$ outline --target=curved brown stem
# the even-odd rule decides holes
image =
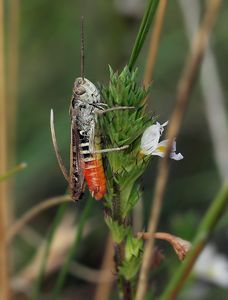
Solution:
[[[17,235],[24,226],[40,213],[45,210],[49,208],[60,204],[66,202],[70,202],[72,201],[70,196],[68,195],[63,195],[65,196],[54,197],[46,200],[33,207],[29,210],[12,225],[8,230],[6,236],[7,238],[7,242],[10,243],[13,238]]]
[[[178,237],[168,233],[164,232],[157,232],[153,234],[152,234],[148,232],[140,232],[138,233],[137,234],[137,238],[140,238],[145,240],[153,238],[167,241],[173,248],[176,253],[181,261],[184,260],[185,257],[187,253],[190,249],[191,245],[191,243]]]

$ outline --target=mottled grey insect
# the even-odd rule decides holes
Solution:
[[[92,196],[97,200],[99,200],[106,194],[106,183],[102,160],[101,153],[126,149],[129,145],[110,149],[100,150],[100,138],[96,127],[98,114],[120,109],[130,109],[134,107],[119,107],[107,108],[106,104],[101,102],[100,93],[94,84],[84,77],[84,55],[83,22],[82,20],[81,49],[81,77],[77,78],[74,83],[72,99],[70,105],[71,132],[70,155],[70,169],[69,176],[63,162],[56,139],[54,124],[54,120],[53,109],[51,112],[50,122],[51,126],[52,139],[56,155],[59,165],[65,178],[69,184],[71,196],[73,200],[78,200],[82,195],[86,181]]]

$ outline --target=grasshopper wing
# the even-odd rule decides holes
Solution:
[[[72,118],[71,125],[71,136],[70,157],[70,171],[69,182],[71,194],[71,196],[73,200],[79,200],[83,193],[84,185],[84,163],[80,152],[79,143],[80,145],[78,129],[75,118]]]

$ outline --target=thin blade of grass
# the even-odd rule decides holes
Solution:
[[[115,267],[114,264],[113,256],[114,258],[113,240],[111,234],[109,234],[108,238],[107,238],[105,251],[101,268],[101,273],[104,270],[110,270],[108,271],[114,270]],[[110,298],[110,294],[112,289],[114,278],[110,277],[110,280],[105,282],[100,281],[96,289],[95,293],[94,300],[107,300]],[[111,276],[111,271],[110,274]]]
[[[78,230],[76,232],[74,241],[69,251],[68,255],[57,279],[57,281],[53,291],[51,299],[55,300],[59,299],[62,287],[63,287],[69,268],[71,262],[73,258],[76,253],[81,240],[84,227],[87,220],[90,214],[94,201],[95,200],[90,197],[87,201],[86,205],[80,218],[78,226]]]
[[[143,83],[146,88],[149,87],[153,78],[153,73],[157,55],[158,51],[161,34],[164,22],[164,18],[167,5],[167,0],[160,0],[157,11],[153,27],[153,29],[151,32],[151,36],[149,44],[149,48],[146,62]],[[147,102],[148,96],[147,95],[145,102],[146,100]],[[145,105],[144,110],[146,107]]]
[[[3,174],[7,172],[9,160],[9,148],[7,131],[9,126],[7,116],[7,109],[8,109],[6,96],[5,75],[5,50],[4,52],[5,44],[5,13],[5,4],[3,0],[0,0],[0,118],[1,122],[0,129],[0,173]],[[10,201],[9,192],[9,186],[7,182],[2,182],[0,185],[0,251],[0,299],[4,299],[6,300],[10,299],[10,292],[9,273],[10,269],[9,264],[9,250],[7,245],[6,236],[6,229],[9,223],[9,205]]]
[[[34,206],[26,212],[12,225],[11,225],[7,231],[7,239],[8,243],[11,242],[14,237],[22,230],[25,225],[33,219],[39,214],[45,210],[57,205],[62,204],[65,202],[72,202],[71,196],[67,195],[63,195],[65,196],[60,196],[47,199]]]
[[[8,121],[10,125],[8,128],[9,150],[9,156],[10,160],[9,163],[14,166],[15,160],[15,154],[16,134],[17,132],[16,127],[17,121],[18,99],[19,75],[19,68],[20,52],[19,48],[20,40],[20,35],[21,27],[20,29],[21,7],[21,1],[7,0],[8,10],[8,23],[6,27],[7,41],[7,49],[6,53],[7,61],[6,83],[7,83],[6,87],[8,108],[7,115]]]
[[[149,0],[149,1],[143,17],[135,43],[129,60],[128,66],[130,70],[132,70],[138,57],[148,32],[158,6],[159,0]]]
[[[16,166],[12,169],[6,173],[0,176],[0,182],[4,181],[13,176],[18,172],[26,168],[27,166],[27,164],[26,163],[22,163]]]
[[[177,294],[181,289],[186,281],[193,267],[195,262],[214,230],[216,225],[218,222],[221,216],[228,204],[228,185],[225,185],[220,191],[212,203],[207,212],[200,225],[192,245],[192,247],[183,264],[179,266],[179,267],[172,277],[170,282],[159,299],[164,300],[171,300],[176,299]]]
[[[41,286],[44,276],[46,267],[48,260],[49,253],[52,241],[53,241],[54,235],[58,226],[60,223],[64,215],[65,211],[67,207],[67,204],[62,204],[58,209],[57,213],[49,231],[47,235],[47,237],[46,248],[45,246],[42,262],[40,268],[39,275],[38,273],[38,278],[35,285],[31,299],[34,300],[41,299],[39,298],[41,290]]]

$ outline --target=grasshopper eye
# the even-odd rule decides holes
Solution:
[[[78,87],[75,89],[75,93],[78,95],[81,95],[85,93],[86,91],[84,87]]]

